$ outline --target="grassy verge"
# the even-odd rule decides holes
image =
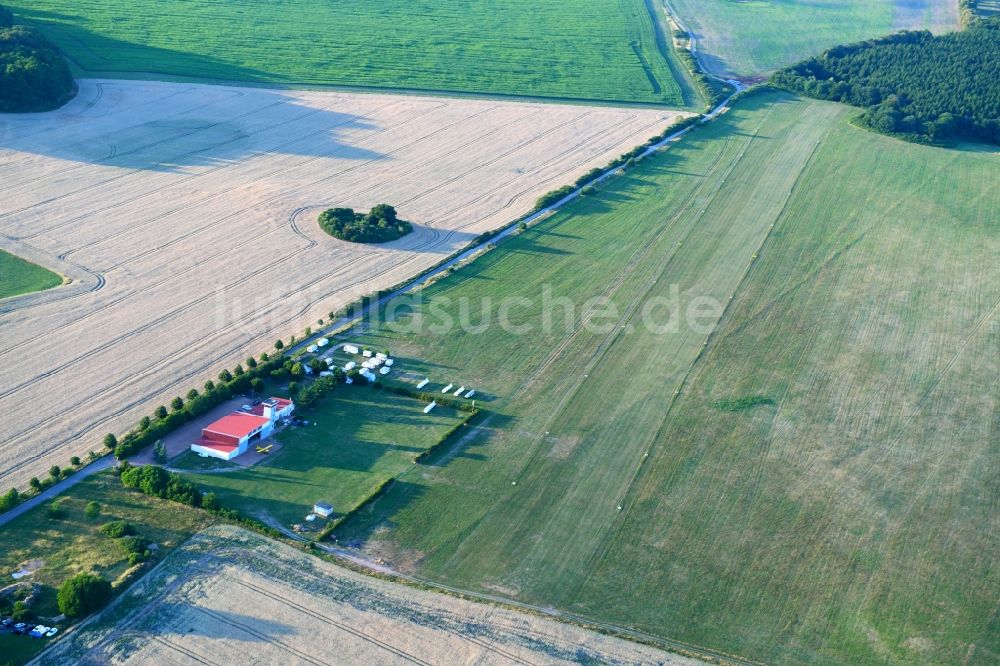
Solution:
[[[63,283],[63,278],[56,273],[4,251],[0,250],[0,298],[4,298],[17,295],[53,288]]]

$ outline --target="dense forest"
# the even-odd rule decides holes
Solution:
[[[843,102],[866,108],[859,121],[864,125],[879,132],[901,135],[912,140],[939,143],[967,140],[1000,143],[1000,17],[971,21],[964,31],[937,36],[925,31],[899,33],[878,39],[836,48],[776,73],[772,79],[773,85],[813,97]]]
[[[57,108],[69,100],[76,93],[76,87],[67,62],[57,48],[34,29],[14,24],[10,10],[0,6],[0,112],[16,112],[45,111]]]
[[[408,222],[398,219],[396,209],[386,204],[380,204],[373,207],[368,214],[357,213],[351,208],[330,208],[319,215],[319,225],[328,233],[343,240],[360,243],[381,243],[395,240],[411,232],[413,226]]]

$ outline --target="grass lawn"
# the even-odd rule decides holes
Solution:
[[[135,526],[136,533],[158,546],[157,559],[185,541],[194,533],[215,522],[209,514],[122,488],[117,478],[111,472],[103,472],[84,480],[60,497],[63,518],[50,518],[45,505],[32,510],[1,528],[3,537],[0,541],[0,573],[4,586],[13,582],[10,574],[21,569],[24,563],[32,562],[39,567],[33,574],[20,580],[41,584],[43,588],[41,603],[33,608],[41,618],[59,615],[56,603],[56,590],[62,582],[79,572],[95,572],[113,582],[128,570],[127,554],[110,538],[100,533],[100,526],[113,520],[125,520]],[[49,642],[7,634],[0,634],[0,661],[21,664],[38,652]],[[101,511],[97,518],[88,518],[84,511],[90,501],[100,503]],[[65,632],[66,623],[60,625]]]
[[[730,0],[669,0],[698,41],[700,59],[713,73],[742,76],[760,76],[837,45],[876,37],[902,29],[929,29],[941,31],[957,28],[957,2],[950,0],[841,0],[834,2],[817,2],[798,0],[756,0],[741,2]]]
[[[283,446],[271,459],[248,469],[236,469],[222,473],[192,473],[185,476],[204,490],[216,493],[223,505],[251,516],[272,518],[287,526],[302,522],[316,501],[328,501],[338,513],[346,513],[360,504],[383,483],[411,466],[415,457],[441,440],[464,417],[455,410],[438,406],[429,416],[422,413],[424,403],[408,397],[364,387],[343,386],[314,408],[296,410],[296,416],[310,421],[310,426],[291,426],[275,437]],[[185,456],[173,465],[184,468],[205,463],[201,458]]]
[[[682,93],[658,47],[653,20],[643,0],[618,0],[596,3],[589,0],[456,0],[414,1],[320,0],[219,2],[215,0],[139,0],[124,4],[115,0],[14,0],[8,4],[18,19],[40,26],[87,75],[104,74],[306,84],[319,84],[515,95],[683,105]]]
[[[0,299],[21,294],[48,289],[62,284],[63,280],[61,276],[38,265],[4,251],[0,250]]]
[[[849,107],[768,93],[743,99],[727,116],[430,288],[362,342],[392,349],[438,384],[458,377],[489,401],[489,413],[458,457],[420,464],[339,534],[437,581],[557,608],[771,663],[992,663],[1000,656],[996,601],[1000,594],[1000,550],[997,355],[1000,308],[1000,156],[916,146],[854,128]],[[663,311],[683,312],[700,296],[724,306],[724,315],[686,316],[676,328],[652,329],[640,316],[661,299],[653,324],[666,322]],[[587,315],[545,330],[543,313],[544,285]],[[463,316],[493,323],[484,330],[436,332],[415,322]],[[521,335],[497,327],[505,296],[523,298],[504,314],[513,324],[533,327]],[[616,311],[585,302],[602,294]]]

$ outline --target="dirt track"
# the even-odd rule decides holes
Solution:
[[[669,111],[408,96],[283,91],[186,84],[84,80],[78,98],[57,112],[27,116],[0,115],[0,246],[72,277],[70,286],[0,302],[0,405],[6,416],[0,451],[0,487],[18,485],[77,454],[98,448],[104,432],[121,432],[155,407],[215,376],[221,368],[270,348],[273,339],[297,332],[358,295],[398,282],[432,264],[483,231],[497,227],[527,211],[540,193],[566,183],[664,128],[677,113]],[[353,246],[325,236],[314,223],[319,210],[339,204],[364,209],[378,202],[392,203],[417,229],[411,236],[383,246]]]

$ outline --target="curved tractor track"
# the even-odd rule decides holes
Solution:
[[[5,148],[0,154],[0,173],[11,176],[0,202],[0,247],[67,274],[70,285],[0,302],[0,407],[12,414],[0,444],[0,486],[20,485],[52,465],[99,447],[104,432],[121,433],[161,404],[285,338],[359,296],[402,281],[439,262],[485,231],[502,227],[528,210],[540,194],[608,161],[671,123],[679,114],[673,111],[393,95],[299,92],[182,84],[83,80],[79,97],[58,112],[3,120]],[[416,225],[413,235],[378,247],[343,243],[320,232],[313,217],[326,206],[348,206],[363,210],[379,202],[390,203]]]

